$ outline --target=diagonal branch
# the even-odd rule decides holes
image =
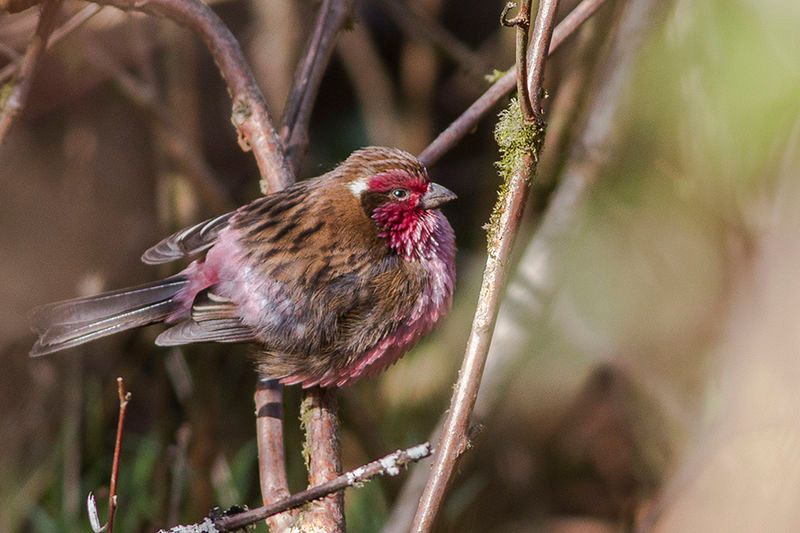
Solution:
[[[463,113],[442,132],[418,157],[424,165],[429,166],[436,163],[445,153],[451,149],[465,136],[472,131],[480,119],[485,115],[503,98],[512,91],[516,84],[516,67],[512,68],[496,82]],[[553,32],[548,54],[553,54],[566,39],[571,35],[603,5],[606,0],[584,0],[573,9],[558,25]]]
[[[477,396],[490,345],[513,245],[516,239],[529,191],[529,183],[534,175],[544,132],[544,123],[538,120],[534,126],[526,126],[520,109],[518,124],[505,125],[531,130],[519,132],[515,129],[510,135],[525,135],[524,139],[532,142],[520,153],[509,153],[519,142],[518,138],[509,144],[502,158],[509,158],[508,167],[500,166],[508,173],[506,186],[496,206],[496,218],[491,224],[486,265],[478,303],[468,341],[465,355],[442,432],[431,473],[419,504],[411,529],[415,532],[431,531],[458,460],[468,444],[468,434],[470,418]],[[536,41],[532,43],[531,50],[547,50],[553,29],[558,0],[540,0],[533,32]],[[540,52],[541,60],[538,54],[528,54],[528,70],[543,69],[546,57],[545,52]],[[542,90],[543,73],[532,74],[539,84],[528,89],[531,95]],[[510,110],[506,116],[507,120],[514,111]],[[498,132],[498,143],[502,140]]]
[[[459,68],[466,72],[476,79],[483,80],[485,73],[490,70],[488,63],[477,53],[471,49],[429,16],[425,16],[416,12],[412,7],[402,0],[380,0],[386,11],[403,31],[410,34],[414,37],[427,41],[434,47],[455,62]]]
[[[41,13],[35,33],[19,65],[15,78],[10,82],[10,86],[0,89],[0,145],[4,141],[13,122],[24,106],[30,91],[37,66],[47,46],[47,42],[54,28],[63,0],[44,0],[41,6]]]
[[[280,136],[290,165],[294,172],[298,170],[300,162],[306,151],[309,140],[308,129],[313,108],[322,78],[330,61],[335,45],[337,36],[350,19],[354,0],[323,0],[317,14],[315,25],[302,58],[295,72],[292,88],[285,105],[280,132]]]
[[[162,16],[190,29],[202,39],[211,53],[227,85],[232,101],[232,121],[238,132],[240,145],[244,151],[252,150],[257,162],[262,179],[269,190],[278,190],[285,187],[293,181],[293,175],[285,157],[262,94],[256,83],[251,70],[237,41],[231,32],[210,8],[198,0],[148,0],[144,2],[137,0],[93,0],[97,3],[112,6],[125,10],[141,11],[151,15]]]

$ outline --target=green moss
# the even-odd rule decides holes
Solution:
[[[534,163],[538,163],[538,157],[544,140],[545,126],[543,120],[528,124],[523,118],[521,110],[516,98],[512,98],[507,108],[500,112],[494,133],[500,154],[500,158],[495,164],[502,180],[498,193],[498,198],[489,221],[486,227],[491,251],[502,211],[506,198],[510,191],[509,184],[513,175],[522,170],[527,155],[533,156]],[[534,173],[532,171],[529,179],[533,178]]]
[[[484,76],[484,79],[490,84],[494,84],[508,72],[508,70],[503,71],[495,69],[493,69],[491,73]]]

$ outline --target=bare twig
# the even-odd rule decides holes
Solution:
[[[528,47],[528,34],[530,26],[530,14],[531,0],[520,0],[520,7],[517,15],[511,19],[507,18],[508,11],[514,6],[515,2],[508,2],[501,13],[501,25],[509,27],[516,27],[516,59],[515,66],[519,71],[519,75],[516,75],[518,99],[523,116],[526,122],[533,122],[535,118],[527,83],[528,75],[527,57]]]
[[[87,499],[87,507],[92,528],[95,533],[106,531],[109,533],[113,533],[113,526],[114,518],[117,507],[117,489],[118,475],[125,418],[127,406],[131,398],[131,394],[125,390],[124,381],[122,377],[117,377],[117,384],[119,403],[119,412],[111,474],[109,492],[108,515],[108,523],[104,526],[100,526],[99,521],[96,504],[94,496],[90,493]]]
[[[341,473],[340,445],[338,435],[338,404],[336,396],[336,389],[325,389],[314,387],[305,391],[301,409],[301,418],[306,434],[304,450],[308,471],[309,486],[320,485],[336,478]],[[344,531],[343,493],[339,492],[319,501],[312,502],[302,511],[295,526],[301,531],[325,531],[331,533]]]
[[[30,91],[34,75],[40,59],[46,49],[48,39],[55,26],[56,22],[63,0],[44,0],[41,7],[41,13],[35,33],[19,65],[16,77],[10,82],[11,86],[6,96],[0,99],[0,144],[2,144],[14,120],[24,106]],[[0,94],[7,91],[4,89]]]
[[[262,501],[265,506],[281,501],[289,496],[288,484],[285,463],[283,433],[283,403],[282,386],[277,381],[259,378],[254,397],[256,409],[256,421],[259,473]],[[293,520],[291,512],[274,516],[267,521],[271,530],[278,532],[286,530],[291,524]]]
[[[473,130],[478,121],[515,87],[517,78],[516,73],[517,68],[513,67],[496,82],[463,113],[440,134],[418,157],[427,167],[434,164],[448,151],[454,146],[468,133]],[[554,53],[563,42],[573,33],[603,4],[606,0],[583,0],[574,10],[561,21],[553,32],[548,54]]]
[[[354,0],[323,0],[318,12],[313,32],[310,37],[304,53],[295,73],[293,84],[284,109],[280,134],[290,166],[296,172],[308,145],[308,128],[316,96],[323,76],[333,52],[337,35],[350,18]]]
[[[429,479],[421,498],[411,530],[415,532],[431,531],[458,459],[468,444],[469,419],[476,400],[497,315],[511,251],[517,234],[529,191],[528,182],[535,173],[539,146],[532,146],[523,154],[521,163],[513,170],[507,185],[507,189],[498,202],[499,217],[491,231],[488,248],[488,256],[478,303],[464,358],[443,430]],[[559,0],[541,0],[532,35],[541,42],[532,43],[531,50],[541,49],[547,50],[547,44],[553,31],[554,15]],[[529,70],[544,68],[544,52],[541,62],[536,62],[536,55],[529,55]],[[541,90],[541,85],[528,88],[532,95]],[[541,74],[530,74],[541,83],[544,78]],[[543,130],[535,132],[540,144]]]
[[[410,448],[397,451],[334,478],[329,481],[316,485],[273,504],[243,512],[215,518],[206,518],[203,522],[189,526],[181,526],[159,532],[200,531],[215,532],[232,531],[240,529],[275,515],[325,497],[353,486],[360,486],[377,476],[383,475],[394,476],[398,475],[404,467],[431,455],[432,451],[431,445],[427,442]]]
[[[435,48],[454,61],[460,69],[477,79],[482,80],[484,75],[490,70],[488,63],[477,53],[471,49],[430,17],[418,13],[404,1],[396,0],[380,0],[388,13],[403,31],[414,37],[428,42]]]
[[[109,492],[109,500],[108,523],[107,529],[108,533],[113,533],[113,525],[115,514],[117,507],[117,486],[121,449],[124,427],[125,417],[127,406],[131,398],[131,394],[125,390],[124,381],[122,377],[118,377],[117,381],[119,404],[119,412],[111,476]]]
[[[244,151],[252,150],[258,165],[265,190],[279,190],[294,181],[262,94],[255,81],[251,70],[235,37],[214,12],[206,5],[198,0],[150,0],[143,2],[136,0],[95,0],[98,4],[111,5],[124,10],[141,11],[152,15],[165,17],[194,31],[204,42],[211,53],[227,85],[232,101],[232,121],[238,132],[240,145]]]

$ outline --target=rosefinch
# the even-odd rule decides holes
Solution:
[[[257,359],[261,374],[288,384],[342,386],[364,376],[376,374],[397,360],[449,310],[455,281],[454,231],[438,208],[457,197],[446,188],[430,182],[425,168],[414,156],[396,149],[372,147],[356,151],[333,171],[256,200],[240,208],[174,234],[146,251],[141,258],[147,264],[157,264],[205,253],[177,275],[150,284],[42,306],[33,312],[33,329],[40,335],[30,354],[38,356],[74,346],[121,331],[158,322],[171,325],[155,339],[158,346],[173,346],[205,341],[257,343],[261,348]]]

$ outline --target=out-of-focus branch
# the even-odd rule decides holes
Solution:
[[[235,37],[219,18],[209,7],[198,0],[149,0],[142,2],[135,0],[95,0],[98,4],[111,5],[124,10],[133,10],[167,18],[194,31],[204,42],[211,53],[227,85],[232,101],[232,121],[238,132],[240,145],[244,151],[252,150],[257,162],[261,176],[263,188],[270,191],[282,189],[293,181],[293,175],[284,155],[281,144],[268,111],[262,94],[255,81],[251,70]]]
[[[39,3],[39,0],[0,0],[0,11],[5,11],[9,13],[17,13],[29,8],[38,3]]]
[[[308,471],[309,485],[313,487],[333,480],[338,477],[341,471],[340,446],[338,434],[338,404],[336,396],[336,389],[325,389],[314,387],[305,391],[301,409],[301,418],[306,434],[304,450]],[[321,500],[310,503],[302,510],[294,527],[299,531],[324,531],[328,533],[336,533],[345,531],[344,512],[344,496],[342,492],[338,492]]]
[[[617,128],[615,119],[623,101],[624,91],[631,77],[633,66],[645,34],[652,22],[652,13],[659,0],[632,0],[622,13],[617,30],[608,53],[597,70],[597,78],[592,84],[593,90],[586,108],[586,122],[579,137],[570,148],[566,166],[561,173],[560,183],[547,208],[537,231],[528,244],[519,262],[520,267],[511,282],[498,317],[497,329],[485,374],[483,387],[475,409],[476,416],[487,416],[496,404],[516,358],[522,351],[523,337],[513,333],[521,328],[529,329],[544,316],[556,287],[557,277],[553,258],[556,247],[567,236],[574,225],[582,204],[591,192],[607,161],[616,151]],[[524,315],[524,325],[519,323],[519,317]]]
[[[337,44],[337,51],[358,99],[369,140],[371,144],[391,146],[395,145],[395,129],[399,121],[393,88],[390,76],[377,51],[364,25],[358,25],[341,37]]]
[[[283,401],[282,386],[277,381],[259,378],[254,397],[256,408],[256,420],[259,472],[262,500],[265,506],[270,506],[289,497],[288,483],[285,464],[283,430]],[[291,525],[293,521],[292,513],[277,514],[277,512],[266,519],[271,531],[278,532],[287,530]]]
[[[193,183],[200,196],[207,205],[217,213],[232,210],[235,206],[229,194],[209,166],[201,152],[176,121],[171,110],[156,100],[156,96],[151,89],[143,85],[99,48],[95,48],[87,57],[96,65],[107,70],[114,76],[114,80],[122,94],[147,113],[148,117],[158,125],[158,135],[160,144],[171,158]]]
[[[304,53],[295,73],[293,84],[284,109],[280,132],[280,136],[291,168],[296,172],[309,143],[308,129],[314,104],[320,84],[334,49],[337,35],[350,18],[353,6],[353,0],[323,0],[318,12],[315,24]]]
[[[442,132],[418,157],[424,165],[429,166],[437,162],[445,153],[451,149],[476,126],[477,122],[514,88],[517,80],[516,67],[512,68],[496,82],[463,113]],[[548,54],[554,53],[562,43],[584,23],[606,0],[584,0],[572,10],[558,25],[553,32]]]
[[[501,195],[496,206],[497,219],[491,223],[488,247],[488,256],[479,298],[464,358],[443,429],[429,479],[421,498],[411,529],[415,532],[424,532],[432,529],[457,462],[467,445],[470,418],[478,393],[493,333],[512,248],[518,232],[529,191],[529,182],[535,174],[544,133],[544,125],[538,119],[534,126],[522,126],[530,129],[530,144],[521,155],[513,155],[505,190]],[[542,50],[540,60],[537,54],[528,54],[528,71],[544,68],[548,46],[553,29],[558,0],[540,0],[532,36],[538,41],[532,43],[531,50]],[[539,84],[528,89],[532,96],[542,90],[543,74],[532,74]],[[521,123],[523,118],[520,110]]]
[[[463,43],[429,16],[424,16],[418,13],[405,2],[398,0],[380,0],[380,2],[402,30],[414,37],[429,42],[435,48],[454,61],[461,69],[477,79],[483,80],[484,75],[490,71],[490,67],[482,57]]]
[[[30,91],[34,75],[40,59],[46,49],[47,42],[54,28],[63,0],[44,0],[41,6],[41,13],[35,33],[19,65],[16,77],[10,82],[11,86],[0,91],[0,144],[2,144],[14,120],[24,106]]]
[[[67,21],[52,32],[51,36],[46,45],[47,50],[56,45],[90,19],[96,14],[102,10],[102,6],[95,4],[90,4],[85,6],[71,17]],[[18,60],[0,69],[0,83],[4,82],[14,74],[18,67]]]

